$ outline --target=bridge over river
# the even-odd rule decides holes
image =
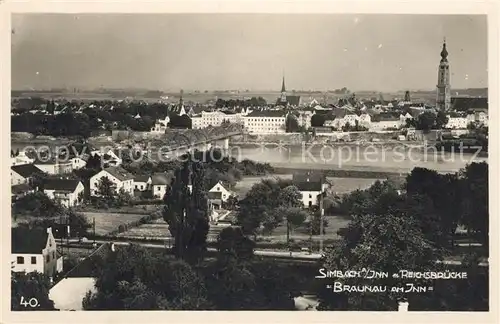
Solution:
[[[163,160],[173,158],[195,150],[205,151],[213,147],[217,147],[227,151],[229,148],[229,139],[234,136],[242,135],[243,131],[242,127],[238,125],[230,124],[228,125],[213,127],[209,127],[202,129],[169,129],[164,133],[139,132],[123,131],[113,131],[111,138],[109,137],[102,137],[89,139],[89,143],[99,149],[106,147],[111,147],[121,149],[132,147],[137,150],[141,150],[149,156],[153,160]]]

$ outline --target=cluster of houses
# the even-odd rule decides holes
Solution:
[[[63,272],[63,256],[58,247],[51,228],[39,228],[13,227],[12,232],[11,257],[11,271],[29,273],[34,271],[47,275],[51,280],[59,273]],[[64,310],[70,310],[81,309],[81,300],[87,291],[94,289],[95,265],[95,259],[103,257],[102,253],[108,254],[115,252],[116,246],[108,243],[101,246],[69,272],[50,289],[49,296],[55,303],[57,308]],[[115,187],[131,193],[135,190],[142,191],[151,190],[155,197],[162,197],[170,183],[172,173],[154,174],[150,176],[134,176],[120,167],[109,167],[102,170],[91,178],[91,194],[96,194],[96,186],[101,177],[106,177],[113,183]],[[319,206],[322,212],[322,199],[330,186],[323,173],[313,172],[293,174],[293,183],[301,193],[301,199],[305,208]],[[46,182],[43,190],[52,198],[64,202],[69,206],[78,205],[78,194],[84,191],[81,181],[68,179],[55,179]],[[231,191],[227,185],[222,182],[218,182],[208,191],[209,205],[211,211],[210,220],[218,223],[218,211],[235,193]],[[16,180],[26,184],[30,184],[30,176],[41,170],[32,164],[12,165],[11,170],[16,174]]]
[[[311,121],[314,115],[321,114],[324,120],[323,125],[313,125],[333,130],[340,130],[347,125],[353,126],[358,125],[369,131],[377,131],[396,130],[406,126],[408,119],[415,118],[426,111],[432,111],[436,113],[435,109],[423,103],[413,103],[409,100],[403,101],[361,101],[351,102],[347,100],[339,100],[339,104],[320,105],[314,98],[309,105],[304,106],[292,105],[285,100],[281,105],[278,98],[277,105],[270,107],[242,107],[219,109],[204,107],[192,107],[187,110],[181,102],[176,110],[179,115],[186,115],[190,117],[193,129],[199,129],[211,126],[219,126],[225,122],[243,125],[247,132],[251,134],[267,134],[286,133],[286,118],[295,118],[299,126],[310,129],[312,125]],[[452,99],[452,110],[447,114],[448,122],[445,127],[449,129],[466,129],[470,123],[482,124],[487,126],[488,118],[487,109],[488,105],[487,98],[467,98],[458,97]],[[169,116],[162,120],[158,120],[150,132],[155,133],[164,133],[168,127]]]
[[[50,173],[51,175],[58,174],[61,178],[47,178],[39,188],[35,188],[35,181],[36,176],[45,173],[44,169],[40,168],[38,164],[32,163],[18,164],[11,166],[11,184],[12,198],[15,199],[33,192],[37,189],[44,192],[48,197],[57,201],[62,205],[68,208],[80,205],[83,201],[84,185],[81,181],[65,177],[68,172]],[[122,191],[134,196],[138,193],[150,192],[149,196],[155,199],[159,199],[163,198],[172,179],[173,174],[168,172],[162,173],[155,173],[151,175],[134,175],[119,166],[111,166],[101,170],[90,178],[89,185],[89,191],[91,196],[100,196],[99,185],[103,177],[107,178],[116,192]],[[219,183],[209,190],[209,198],[213,200],[211,204],[215,209],[219,209],[234,193],[230,190],[228,186],[222,183]]]

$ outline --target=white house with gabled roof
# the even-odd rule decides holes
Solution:
[[[110,167],[102,170],[90,178],[90,194],[93,196],[99,196],[99,185],[103,178],[108,178],[113,185],[115,192],[118,193],[121,189],[133,196],[134,190],[134,176],[130,173],[124,169],[120,167]]]
[[[220,198],[222,202],[226,202],[229,198],[230,196],[234,196],[234,194],[230,189],[229,190],[227,185],[226,185],[221,181],[220,180],[217,184],[212,187],[209,191],[209,193],[220,193]]]
[[[63,270],[63,257],[57,254],[56,242],[50,227],[46,229],[38,228],[14,227],[11,232],[12,239],[11,250],[11,270],[14,272],[37,272],[42,273],[50,277]]]

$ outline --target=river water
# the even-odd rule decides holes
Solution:
[[[272,145],[230,145],[229,154],[234,158],[238,160],[248,159],[258,162],[268,163],[275,167],[306,169],[360,170],[365,171],[396,172],[407,173],[417,166],[433,169],[439,172],[455,172],[472,162],[487,161],[487,158],[476,156],[472,153],[465,153],[458,150],[447,152],[435,149],[424,149],[420,147],[410,147],[404,144],[388,146],[376,145],[355,145],[351,144],[339,145],[300,145],[294,146]],[[18,148],[21,150],[30,144],[11,143],[11,147],[14,151]],[[44,145],[53,146],[58,144],[53,142],[44,144],[32,144],[37,148]],[[153,160],[159,154],[153,150]]]
[[[433,169],[439,172],[455,172],[472,162],[488,161],[486,157],[477,157],[471,153],[464,153],[459,150],[448,152],[432,149],[425,149],[417,147],[410,148],[403,145],[397,145],[389,148],[380,146],[365,146],[347,145],[343,146],[319,145],[282,147],[230,147],[230,154],[239,160],[246,159],[268,163],[275,167],[314,169],[333,169],[394,172],[408,172],[417,166]]]

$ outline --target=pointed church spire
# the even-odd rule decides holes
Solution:
[[[282,93],[286,92],[285,83],[285,77],[283,72],[282,87],[281,91]]]
[[[440,54],[442,58],[441,60],[442,62],[446,62],[447,60],[448,53],[446,47],[446,38],[444,38],[443,41],[443,45],[442,50]]]

